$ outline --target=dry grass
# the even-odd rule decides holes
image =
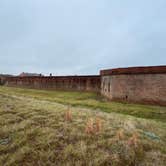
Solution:
[[[95,131],[96,133],[100,133],[102,130],[103,125],[102,124],[102,119],[99,117],[97,117],[95,123]]]
[[[162,122],[151,120],[138,118],[131,116],[114,113],[105,113],[98,110],[94,110],[86,108],[70,107],[40,98],[36,99],[25,96],[13,95],[0,92],[0,165],[10,166],[17,165],[35,166],[38,165],[53,165],[62,166],[79,165],[86,166],[94,165],[96,166],[101,165],[105,166],[110,165],[118,166],[135,165],[143,166],[145,165],[166,166],[166,124]]]
[[[116,134],[116,138],[119,140],[123,140],[125,136],[124,137],[124,132],[121,128],[120,130],[118,130]]]
[[[131,146],[138,147],[139,140],[138,135],[137,133],[134,133],[130,139],[128,141],[128,145]]]
[[[72,120],[72,118],[71,107],[69,105],[68,108],[66,112],[65,113],[65,120],[69,122],[73,121]]]
[[[86,122],[85,133],[90,134],[97,134],[101,132],[102,130],[102,122],[101,118],[97,117],[96,119],[95,117],[95,121],[93,118],[88,119],[87,124]]]
[[[90,118],[87,123],[86,125],[85,132],[88,134],[94,134],[95,132],[94,122],[93,118]]]

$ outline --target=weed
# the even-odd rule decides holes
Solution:
[[[86,126],[85,131],[87,134],[94,134],[95,132],[94,123],[94,119],[92,118],[90,118],[87,122]]]
[[[68,106],[68,108],[66,112],[65,113],[65,120],[69,122],[73,121],[72,120],[72,115],[70,106]]]
[[[88,134],[96,134],[101,132],[102,128],[102,122],[101,118],[97,117],[95,120],[92,118],[88,119],[85,129],[85,132]]]
[[[124,131],[125,130],[122,129],[118,130],[116,134],[116,138],[119,140],[123,140],[125,136],[124,135]]]
[[[101,132],[102,128],[102,122],[101,118],[97,117],[95,123],[95,132],[97,133]]]
[[[128,144],[130,146],[138,147],[139,140],[138,135],[137,133],[134,133],[130,139],[129,137]]]

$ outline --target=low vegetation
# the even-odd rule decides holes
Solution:
[[[4,87],[0,87],[0,93],[4,94],[13,95],[17,95],[25,97],[30,97],[34,99],[36,99],[54,102],[63,104],[64,105],[70,105],[74,107],[76,106],[79,107],[89,108],[94,109],[98,109],[104,112],[109,112],[107,113],[113,112],[130,115],[137,117],[149,119],[153,119],[157,121],[161,121],[166,122],[166,107],[155,106],[147,105],[133,104],[114,102],[109,102],[104,98],[101,95],[93,93],[89,93],[83,92],[85,93],[77,92],[56,91],[37,90],[29,89],[14,88]]]
[[[101,165],[129,166],[138,165],[142,166],[147,165],[163,166],[166,165],[166,107],[128,104],[104,101],[102,97],[92,93],[66,92],[56,92],[0,87],[0,165],[25,165],[29,166],[44,165],[70,166]]]

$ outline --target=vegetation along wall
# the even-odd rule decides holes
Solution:
[[[6,86],[19,87],[29,88],[42,89],[58,90],[81,91],[100,92],[101,88],[100,87],[101,85],[100,76],[99,76],[93,75],[95,76],[59,76],[53,77],[55,76],[47,77],[40,77],[42,76],[36,77],[37,76],[31,77],[8,77],[6,80]]]
[[[101,76],[101,94],[105,96],[111,100],[124,101],[130,102],[147,103],[163,105],[166,105],[166,66],[157,66],[153,67],[138,67],[122,68],[106,70],[103,70],[100,72]]]

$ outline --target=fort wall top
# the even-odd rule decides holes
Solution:
[[[166,66],[148,66],[146,67],[134,67],[122,68],[118,68],[112,69],[102,70],[100,71],[100,75],[104,76],[109,75],[114,75],[129,74],[159,74],[166,73]]]

